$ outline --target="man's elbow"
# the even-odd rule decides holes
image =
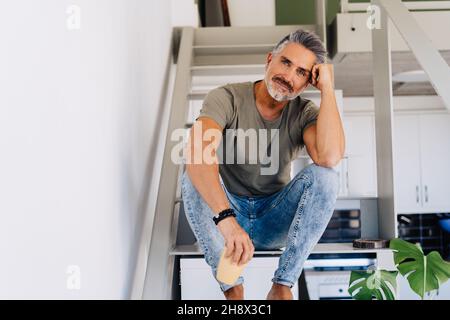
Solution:
[[[343,156],[340,154],[335,154],[333,155],[329,155],[321,157],[316,161],[316,164],[320,166],[330,168],[334,167],[338,165]]]

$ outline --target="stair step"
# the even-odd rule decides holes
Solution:
[[[265,54],[273,49],[276,43],[272,43],[268,44],[258,44],[250,45],[246,44],[240,45],[223,45],[201,46],[194,46],[194,54],[198,56],[199,55],[220,55],[243,54]]]
[[[195,66],[191,67],[191,76],[224,76],[247,75],[251,75],[255,74],[263,76],[265,71],[265,64],[246,64],[242,65],[238,64],[231,64],[229,65],[213,65]]]

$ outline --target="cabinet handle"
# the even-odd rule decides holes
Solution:
[[[420,186],[416,185],[416,203],[419,203],[419,187]]]
[[[425,202],[428,202],[428,188],[426,184],[424,188],[425,190]]]
[[[349,183],[348,172],[348,168],[346,168],[346,183],[347,193],[349,189]]]

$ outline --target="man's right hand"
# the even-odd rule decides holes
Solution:
[[[217,226],[222,235],[224,236],[226,249],[227,250],[225,256],[228,257],[232,256],[232,261],[240,265],[244,264],[248,262],[252,259],[254,252],[254,246],[249,236],[246,231],[242,228],[234,217],[229,217],[220,221]]]

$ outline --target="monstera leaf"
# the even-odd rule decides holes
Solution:
[[[349,287],[348,291],[353,298],[357,300],[371,300],[375,297],[378,300],[395,300],[395,296],[388,284],[388,283],[392,286],[392,290],[396,290],[396,278],[398,273],[397,271],[375,270],[368,270],[366,271],[352,271],[350,278]]]
[[[435,290],[450,278],[450,263],[444,261],[438,252],[434,251],[425,256],[419,243],[416,245],[400,239],[394,239],[390,241],[390,248],[394,250],[394,261],[400,273],[407,279],[412,290],[418,294],[423,299],[426,292]]]

